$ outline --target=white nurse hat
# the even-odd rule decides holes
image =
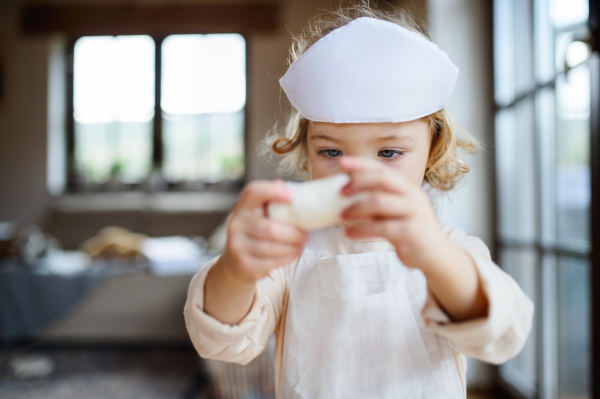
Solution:
[[[290,101],[307,120],[337,123],[352,123],[403,122],[417,119],[445,108],[454,89],[459,70],[437,45],[416,33],[394,23],[367,17],[363,17],[354,20],[346,25],[331,32],[316,42],[292,64],[280,82]]]

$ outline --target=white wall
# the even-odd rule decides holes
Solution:
[[[492,249],[494,244],[494,197],[493,96],[493,59],[492,18],[491,1],[473,0],[428,0],[429,25],[435,40],[460,70],[457,85],[448,109],[458,123],[469,131],[484,146],[478,155],[466,157],[471,171],[457,189],[436,203],[439,217],[442,222],[454,224],[466,231],[479,237]],[[468,380],[470,386],[486,385],[491,381],[493,370],[491,366],[469,359]]]
[[[21,220],[26,222],[43,219],[47,201],[46,186],[46,153],[47,147],[46,134],[47,130],[46,119],[47,99],[46,99],[48,51],[48,40],[43,38],[22,39],[15,34],[17,25],[18,5],[16,1],[0,1],[0,57],[5,73],[6,92],[0,102],[0,220]]]
[[[493,64],[491,2],[476,0],[429,0],[429,25],[435,40],[460,70],[456,88],[449,105],[448,109],[458,123],[472,134],[482,145],[482,150],[475,156],[468,155],[466,159],[472,170],[455,190],[448,195],[440,204],[439,215],[442,220],[454,224],[483,239],[491,247],[494,239],[493,194],[494,183],[493,168],[494,161],[493,132]]]

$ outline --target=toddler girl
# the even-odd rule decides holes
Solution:
[[[247,185],[233,211],[228,227],[227,245],[222,255],[208,264],[192,279],[185,308],[186,323],[193,343],[202,357],[246,364],[258,355],[274,332],[277,398],[429,398],[466,398],[466,355],[492,363],[503,363],[522,349],[531,327],[533,305],[513,280],[491,261],[488,249],[480,239],[438,222],[422,183],[448,191],[469,168],[457,155],[457,149],[475,150],[472,139],[458,140],[457,131],[444,110],[458,75],[458,69],[406,15],[390,15],[362,6],[334,11],[316,20],[296,39],[291,52],[293,62],[281,83],[295,109],[284,136],[272,138],[270,148],[282,157],[285,165],[303,170],[312,180],[346,172],[351,180],[342,189],[343,196],[362,195],[342,213],[343,223],[308,232],[296,226],[269,218],[265,209],[270,202],[290,202],[290,193],[283,181],[256,181]]]

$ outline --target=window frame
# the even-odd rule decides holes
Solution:
[[[589,0],[589,27],[592,37],[591,88],[591,124],[590,139],[591,151],[590,155],[591,173],[591,234],[590,238],[592,250],[591,265],[591,284],[592,326],[591,337],[600,337],[600,208],[600,0]],[[592,338],[591,347],[592,352],[591,393],[593,398],[600,398],[600,343]]]
[[[586,259],[589,263],[590,343],[591,352],[590,363],[590,397],[600,398],[600,344],[593,338],[600,336],[600,244],[600,57],[598,53],[600,42],[600,0],[589,0],[589,19],[587,27],[596,40],[592,41],[593,51],[588,64],[591,76],[590,148],[591,198],[589,214],[590,222],[589,248],[565,245],[558,240],[551,242],[545,242],[542,232],[547,203],[544,197],[545,172],[552,174],[551,179],[556,177],[556,171],[545,171],[548,162],[555,164],[555,159],[547,160],[541,144],[543,139],[540,98],[549,89],[555,102],[557,79],[564,74],[560,70],[551,77],[540,80],[533,65],[533,85],[523,92],[515,93],[509,101],[495,100],[495,119],[502,110],[513,108],[525,101],[533,101],[534,110],[533,119],[534,151],[531,155],[535,158],[534,169],[537,184],[534,189],[534,201],[536,206],[535,237],[533,241],[503,237],[501,229],[501,213],[496,211],[496,247],[500,258],[505,251],[530,251],[536,255],[535,268],[535,301],[538,305],[534,316],[535,334],[535,384],[523,387],[518,385],[520,376],[512,381],[498,372],[499,387],[507,397],[522,398],[558,397],[558,381],[552,379],[558,376],[558,302],[551,294],[557,294],[560,259]],[[534,0],[530,2],[532,9],[533,42],[536,46],[535,18],[539,17],[536,7],[540,3]],[[495,180],[496,203],[500,202],[498,180]],[[557,209],[555,205],[552,210],[555,218]],[[576,25],[564,28],[566,32]],[[551,126],[554,136],[556,126]],[[494,24],[499,23],[495,14]],[[536,62],[540,57],[535,53]],[[509,374],[517,370],[509,370]]]
[[[90,192],[78,184],[75,156],[76,141],[74,111],[74,52],[76,41],[85,36],[97,36],[99,35],[69,35],[66,45],[65,70],[66,93],[65,97],[66,103],[65,112],[67,169],[65,193]],[[161,103],[162,83],[162,45],[165,38],[175,34],[182,34],[180,31],[167,34],[148,34],[155,43],[155,63],[154,98],[155,102],[152,129],[152,143],[151,170],[146,179],[156,170],[161,170],[164,158],[163,143],[163,115]],[[248,179],[247,165],[249,152],[249,137],[248,132],[249,126],[250,70],[250,55],[251,43],[248,35],[240,31],[201,31],[194,32],[190,31],[183,34],[223,34],[227,33],[238,34],[244,38],[245,44],[245,75],[246,97],[244,108],[244,130],[243,134],[244,162],[244,173],[240,179],[223,183],[203,182],[205,191],[232,192],[239,192],[246,183]],[[124,184],[125,189],[112,189],[104,184],[95,185],[93,191],[107,191],[112,192],[137,191],[142,183]],[[198,191],[192,188],[187,188],[184,181],[183,185],[169,183],[165,185],[166,189],[152,189],[151,192],[179,191]]]

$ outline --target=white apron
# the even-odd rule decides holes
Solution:
[[[363,398],[384,399],[399,398],[416,399],[463,398],[463,392],[453,352],[447,340],[434,334],[426,328],[420,314],[427,295],[426,281],[421,271],[403,266],[389,243],[352,242],[343,237],[342,228],[337,226],[313,232],[298,264],[290,286],[285,332],[281,390],[282,398],[325,399],[354,399]]]

